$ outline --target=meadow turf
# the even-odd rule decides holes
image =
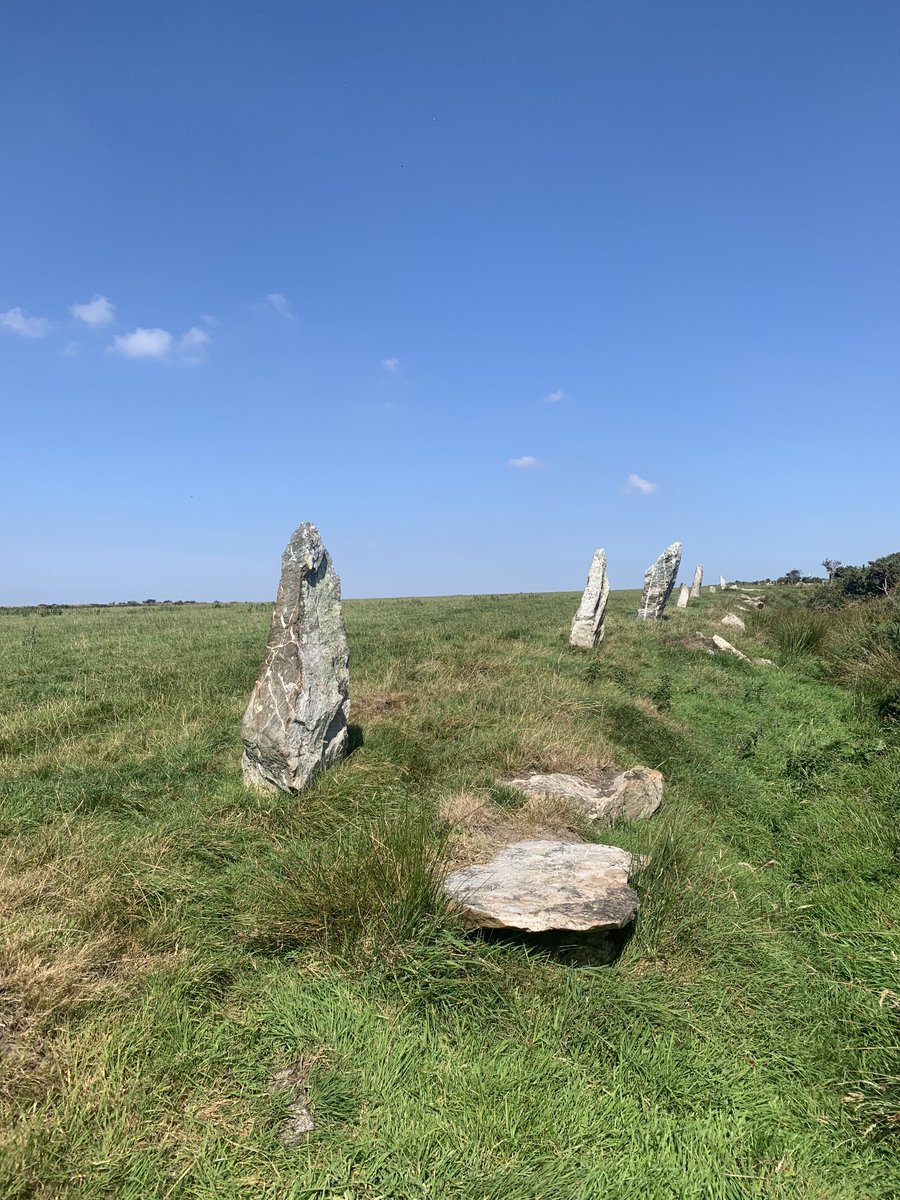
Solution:
[[[239,720],[262,659],[270,605],[175,606],[0,613],[0,827],[2,835],[0,982],[0,1195],[16,1200],[56,1197],[505,1200],[713,1200],[744,1197],[877,1200],[900,1196],[900,890],[897,727],[831,681],[806,642],[768,669],[705,653],[690,635],[710,632],[737,597],[711,593],[657,624],[636,622],[637,592],[612,593],[605,642],[594,652],[567,647],[575,594],[360,601],[345,604],[351,653],[352,755],[301,796],[251,794],[241,785]],[[530,768],[562,771],[639,763],[662,769],[665,804],[655,819],[588,834],[652,856],[637,884],[642,904],[634,935],[612,967],[571,967],[530,947],[469,937],[440,903],[440,876],[453,853],[453,833],[438,816],[455,804],[485,803],[515,819],[518,800],[497,778]],[[292,1097],[271,1082],[286,1067],[305,1079],[317,1130],[291,1149],[279,1139]],[[723,633],[749,653],[767,654],[765,612],[749,634]]]

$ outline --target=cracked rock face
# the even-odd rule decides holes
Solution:
[[[703,565],[699,564],[695,569],[692,583],[690,589],[690,598],[695,599],[700,597],[703,577]]]
[[[612,826],[618,819],[635,820],[651,816],[661,806],[663,794],[663,777],[660,771],[641,766],[620,773],[606,786],[597,786],[578,776],[566,774],[537,774],[524,778],[505,781],[507,786],[515,788],[527,796],[559,796],[582,810],[593,821]]]
[[[604,617],[610,588],[607,576],[607,561],[604,549],[597,549],[594,554],[582,600],[573,620],[569,640],[571,646],[583,648],[593,648],[602,641],[604,634]]]
[[[466,923],[473,928],[513,929],[536,933],[557,930],[589,932],[623,928],[634,919],[640,903],[636,892],[628,885],[629,876],[643,865],[640,857],[615,847],[547,841],[526,841],[507,846],[488,864],[463,868],[448,876],[443,887],[450,903],[460,910]]]
[[[674,585],[681,563],[682,546],[679,541],[669,546],[645,572],[643,592],[640,607],[637,614],[638,619],[650,619],[655,620],[661,617]]]
[[[242,767],[246,784],[266,790],[302,791],[318,771],[328,767],[347,754],[349,699],[348,647],[341,608],[339,580],[316,527],[306,522],[295,531],[283,555],[281,578],[262,669],[242,719],[241,732],[244,748]]]

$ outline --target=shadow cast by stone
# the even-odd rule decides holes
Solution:
[[[561,930],[534,932],[510,928],[504,929],[485,928],[471,931],[469,936],[475,940],[511,947],[521,947],[537,957],[571,967],[614,966],[634,934],[634,922],[621,929],[581,932]]]
[[[347,757],[351,755],[357,750],[363,747],[365,743],[365,736],[363,727],[358,724],[350,723],[347,728]]]

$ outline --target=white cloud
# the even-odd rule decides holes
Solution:
[[[538,459],[530,454],[516,458],[511,458],[508,462],[509,466],[519,469],[530,469],[538,466]]]
[[[212,340],[209,334],[198,326],[194,326],[178,339],[177,351],[181,361],[184,365],[193,366],[202,364],[206,360],[207,348]]]
[[[565,393],[560,389],[559,389],[552,392],[545,397],[545,403],[560,403],[565,397]]]
[[[257,303],[252,306],[256,311],[265,311],[270,312],[285,318],[289,318],[293,316],[291,303],[283,294],[275,292],[267,295],[263,301]]]
[[[27,338],[41,338],[50,332],[52,325],[50,321],[42,317],[27,317],[19,306],[0,314],[0,327]]]
[[[197,366],[206,361],[208,348],[212,340],[209,334],[199,326],[194,326],[177,338],[169,331],[164,329],[139,327],[130,333],[116,335],[108,351],[121,354],[131,359],[153,359],[183,366]]]
[[[70,357],[76,356],[80,351],[81,344],[79,340],[70,340],[62,351],[63,356]]]
[[[114,306],[107,297],[97,294],[88,302],[71,305],[70,314],[77,319],[93,327],[101,327],[112,323],[115,318],[115,311]]]
[[[172,347],[173,339],[171,332],[163,329],[138,327],[130,333],[116,336],[110,349],[114,352],[122,354],[130,358],[140,358],[163,359],[167,358]]]
[[[633,492],[639,492],[646,495],[650,494],[658,490],[658,484],[646,480],[636,474],[633,473],[628,476],[626,487],[626,491]]]
[[[395,372],[399,370],[400,364],[399,359],[393,357],[382,360],[382,367],[388,372]]]

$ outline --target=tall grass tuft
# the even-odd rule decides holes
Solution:
[[[768,637],[777,647],[782,664],[787,665],[815,655],[821,647],[828,633],[829,621],[826,615],[801,606],[785,605],[772,608],[761,615],[761,623]]]
[[[830,614],[826,654],[836,680],[852,688],[873,707],[878,716],[893,718],[900,716],[900,600],[885,598],[845,607]]]
[[[427,821],[422,813],[407,812],[399,816],[384,814],[370,821],[351,820],[322,845],[291,845],[278,876],[263,878],[256,906],[257,913],[253,941],[276,954],[303,948],[317,948],[339,958],[376,952],[388,955],[441,920],[444,841],[436,836],[433,821]]]

